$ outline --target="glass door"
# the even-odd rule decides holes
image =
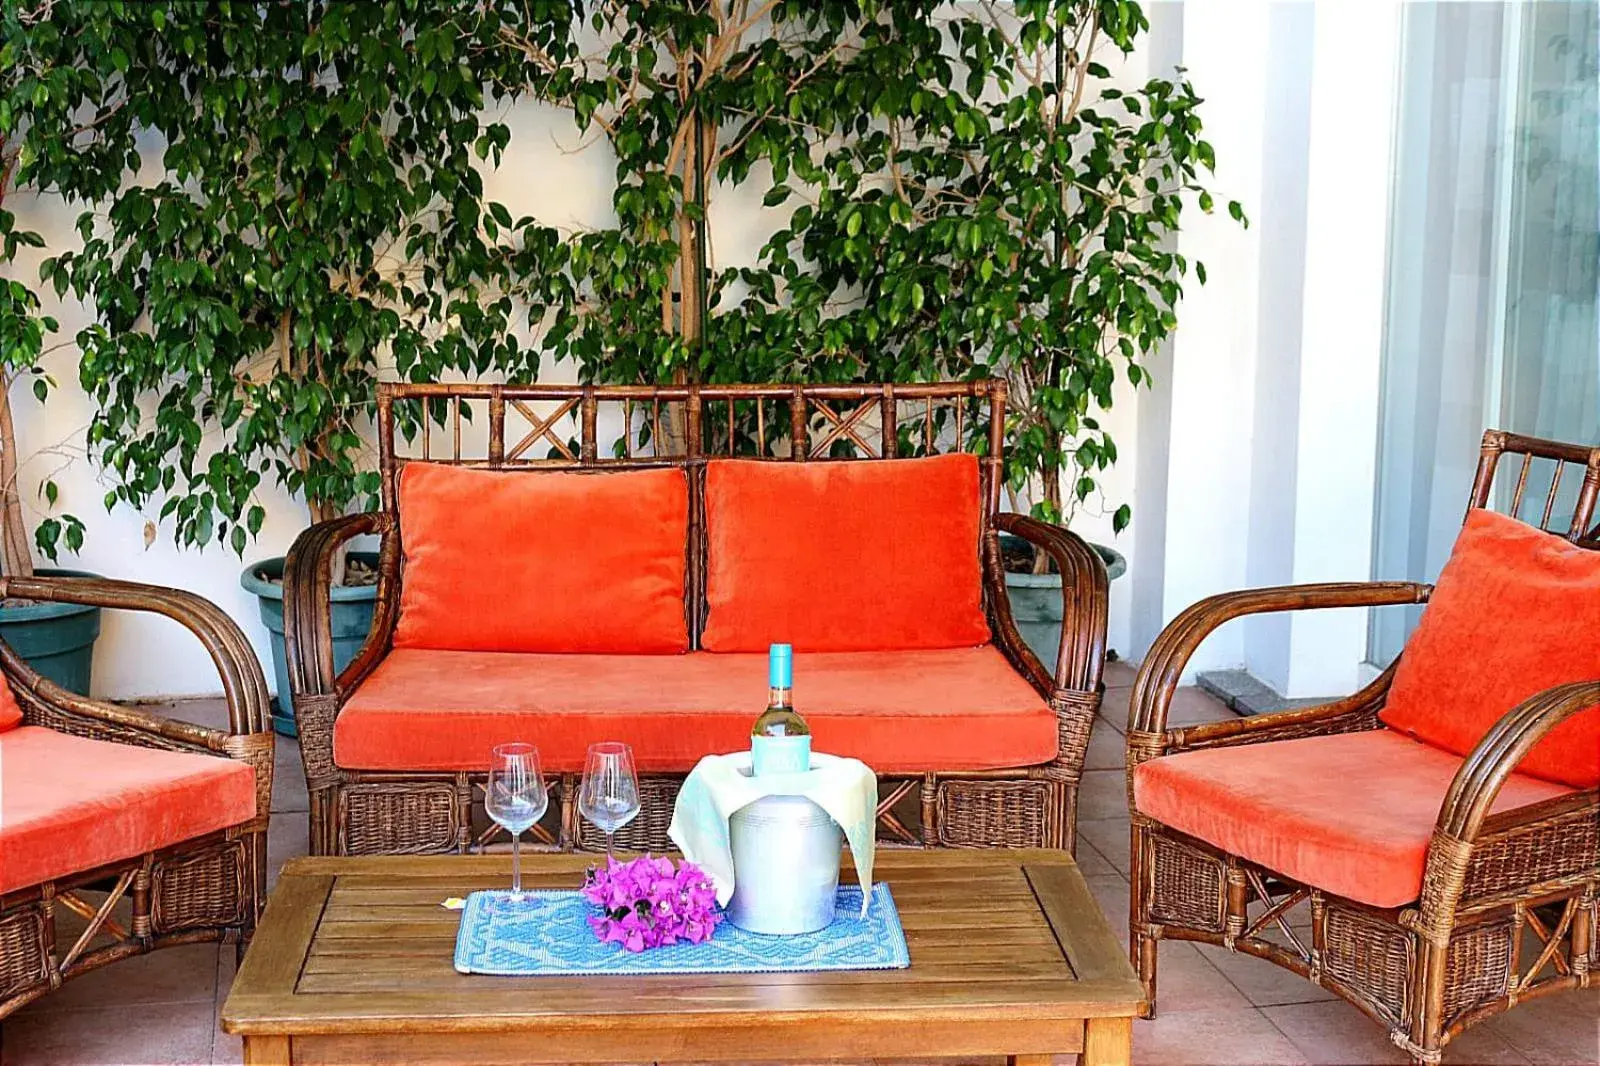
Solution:
[[[1600,282],[1600,2],[1414,4],[1405,6],[1397,167],[1393,193],[1373,577],[1432,581],[1445,561],[1459,527],[1483,429],[1492,426],[1528,434],[1587,442],[1600,441]],[[1398,654],[1421,608],[1374,610],[1369,631],[1369,660],[1381,667]],[[1530,480],[1528,500],[1544,500]]]

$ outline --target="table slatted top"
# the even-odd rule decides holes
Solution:
[[[891,885],[911,953],[907,970],[711,975],[536,977],[513,978],[458,974],[451,963],[460,914],[440,906],[445,898],[509,885],[510,857],[306,858],[287,864],[223,1010],[224,1029],[241,1034],[402,1032],[537,1031],[552,1024],[659,1025],[826,1016],[836,1023],[850,1019],[1034,1021],[1130,1015],[1140,996],[1138,982],[1075,866],[1065,853],[1041,851],[884,851],[879,851],[875,876]],[[524,888],[576,888],[593,856],[541,855],[524,859]]]

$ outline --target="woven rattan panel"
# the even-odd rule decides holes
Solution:
[[[45,916],[42,903],[20,907],[0,917],[0,1002],[33,985],[48,980],[49,966],[45,938]]]
[[[1504,921],[1477,927],[1452,937],[1448,951],[1445,990],[1444,1017],[1448,1021],[1479,1004],[1499,998],[1505,994],[1512,961],[1512,942],[1515,935],[1515,925],[1509,918]]]
[[[197,854],[181,855],[156,863],[152,875],[152,900],[151,923],[154,932],[160,934],[193,927],[233,926],[243,923],[246,868],[245,845],[234,840]]]
[[[1532,824],[1521,830],[1491,838],[1474,848],[1462,898],[1466,901],[1510,889],[1517,889],[1593,870],[1600,859],[1600,821],[1592,808],[1582,808]]]
[[[1322,958],[1325,972],[1396,1020],[1406,1018],[1409,1002],[1409,973],[1413,950],[1411,938],[1404,930],[1364,912],[1329,903],[1327,908],[1325,943]]]
[[[1153,920],[1215,933],[1224,932],[1225,868],[1222,859],[1162,835],[1152,835],[1151,843],[1154,853],[1150,915]]]
[[[344,807],[342,853],[354,855],[370,854],[430,853],[456,850],[460,837],[460,818],[456,788],[447,782],[432,783],[395,783],[346,785],[340,791],[338,802]]]
[[[1049,782],[1028,780],[1006,781],[949,780],[937,785],[936,812],[939,845],[953,847],[992,847],[1033,848],[1046,846],[1048,828],[1045,821],[1049,803]]]

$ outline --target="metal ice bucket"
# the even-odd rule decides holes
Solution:
[[[734,813],[729,821],[735,888],[727,909],[728,919],[736,926],[759,934],[792,935],[817,931],[829,925],[834,916],[842,842],[842,830],[824,810],[803,796],[766,796]]]

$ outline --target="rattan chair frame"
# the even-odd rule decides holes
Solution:
[[[653,386],[382,384],[378,400],[382,509],[318,524],[303,533],[292,546],[285,568],[285,627],[290,679],[310,797],[310,844],[313,854],[465,852],[488,843],[498,830],[481,819],[482,774],[363,772],[337,766],[333,749],[333,727],[343,705],[390,650],[405,572],[396,503],[398,474],[407,461],[441,462],[501,470],[561,469],[601,475],[608,470],[667,466],[685,469],[691,485],[685,611],[694,648],[705,622],[704,467],[709,459],[735,454],[777,462],[891,461],[903,455],[907,410],[922,418],[918,451],[957,450],[974,442],[981,453],[981,555],[985,607],[996,643],[1016,670],[1050,703],[1059,721],[1056,758],[1038,765],[977,772],[938,772],[884,779],[879,814],[879,839],[890,845],[1074,848],[1079,781],[1102,689],[1107,603],[1107,574],[1099,556],[1074,533],[1000,509],[1006,393],[1003,381],[934,384]],[[1064,621],[1057,668],[1053,676],[1025,644],[1010,613],[998,538],[1001,531],[1026,539],[1050,556],[1063,577]],[[361,534],[381,537],[375,620],[365,645],[342,673],[334,671],[330,611],[331,564],[340,547]],[[652,775],[643,779],[644,811],[616,836],[619,848],[662,850],[671,846],[665,834],[681,775]],[[553,814],[535,833],[536,846],[552,850],[600,850],[604,840],[578,817],[573,774],[554,780]],[[663,448],[662,413],[681,415],[683,444],[676,454],[634,454],[631,433],[624,433],[616,455],[601,456],[598,427],[602,410],[619,408],[628,427],[651,420],[656,448]],[[421,458],[397,456],[397,405],[432,403],[435,423],[448,428],[449,454],[434,457],[424,428]],[[486,455],[474,457],[463,444],[463,407],[475,403],[488,407]],[[756,424],[754,455],[739,452],[732,428],[740,404],[742,417]],[[507,412],[525,415],[530,429],[508,446]],[[564,417],[575,429],[575,439],[563,438],[551,425]],[[528,457],[534,442],[548,444],[550,459]],[[724,424],[713,424],[707,411],[727,412]],[[978,433],[969,419],[988,420]],[[948,416],[938,430],[936,408]]]
[[[1392,666],[1354,695],[1328,704],[1184,728],[1166,725],[1173,694],[1189,659],[1204,638],[1228,620],[1263,612],[1425,603],[1432,588],[1424,584],[1373,582],[1256,589],[1214,596],[1182,612],[1160,635],[1137,675],[1131,699],[1127,746],[1131,833],[1130,953],[1143,981],[1148,1015],[1153,1015],[1157,996],[1157,946],[1165,938],[1216,944],[1290,969],[1354,1004],[1385,1027],[1392,1041],[1419,1064],[1437,1064],[1447,1043],[1470,1026],[1533,998],[1594,985],[1600,958],[1596,896],[1600,883],[1600,789],[1489,815],[1501,786],[1528,750],[1565,718],[1600,701],[1600,680],[1552,687],[1510,710],[1464,761],[1445,798],[1430,844],[1420,898],[1407,906],[1381,910],[1302,884],[1142,816],[1132,804],[1133,771],[1146,760],[1177,752],[1381,728],[1379,718],[1396,668]],[[1593,513],[1600,482],[1600,450],[1492,431],[1485,434],[1469,508],[1487,508],[1502,457],[1522,456],[1509,511],[1520,515],[1533,459],[1584,471],[1573,519],[1561,533],[1583,547],[1596,548]],[[1548,530],[1561,478],[1554,476],[1539,525]],[[1309,911],[1309,931],[1295,917]]]
[[[167,588],[99,578],[40,577],[0,579],[0,597],[152,612],[175,620],[200,638],[221,676],[230,728],[225,732],[68,692],[34,671],[7,645],[0,641],[0,669],[23,710],[24,723],[102,741],[236,759],[253,767],[257,811],[251,820],[156,851],[0,895],[0,1019],[92,969],[161,948],[199,942],[235,942],[242,954],[262,909],[266,887],[266,840],[275,756],[265,681],[254,651],[237,625],[215,605],[195,594]],[[61,938],[57,915],[65,909],[85,919],[86,927],[69,942]],[[122,915],[123,900],[129,901],[129,915]]]

